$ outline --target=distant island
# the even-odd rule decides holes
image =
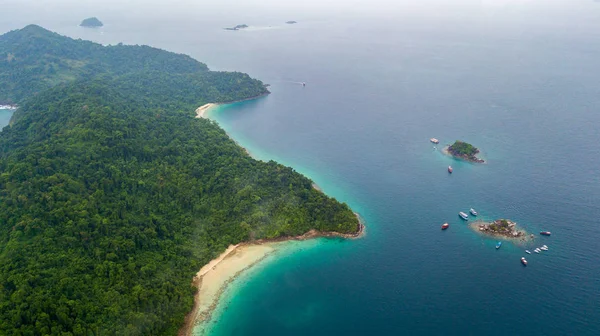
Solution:
[[[80,25],[82,27],[92,28],[101,27],[103,26],[103,24],[99,19],[95,17],[91,17],[83,20]]]
[[[492,236],[514,239],[525,241],[528,236],[527,232],[517,227],[517,223],[507,219],[498,219],[492,222],[477,221],[470,224],[469,226],[473,229],[484,234]]]
[[[296,21],[287,21],[286,24],[295,24],[298,22]]]
[[[249,26],[245,24],[240,24],[242,25],[237,25],[233,27],[225,28],[223,29],[225,30],[229,30],[236,31],[242,29],[248,28]]]
[[[469,161],[479,163],[484,163],[485,161],[475,156],[480,152],[479,149],[468,143],[461,141],[457,140],[454,144],[451,145],[446,148],[447,154]]]

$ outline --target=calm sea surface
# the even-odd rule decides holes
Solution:
[[[329,335],[333,334],[530,335],[600,335],[600,149],[600,4],[588,1],[466,1],[461,6],[401,8],[389,12],[321,10],[272,8],[246,5],[238,11],[216,6],[208,13],[197,6],[189,10],[164,7],[160,15],[147,9],[116,14],[100,7],[95,13],[107,26],[99,30],[85,30],[75,26],[90,10],[76,7],[77,18],[50,17],[25,11],[25,5],[13,4],[13,10],[24,12],[15,20],[0,23],[2,33],[32,22],[74,37],[109,43],[147,44],[192,55],[217,70],[240,70],[271,84],[272,95],[258,100],[221,107],[211,115],[236,139],[260,159],[274,159],[307,174],[329,194],[348,204],[366,219],[368,235],[360,240],[322,240],[291,244],[289,249],[241,277],[230,287],[207,329],[212,335]],[[510,218],[537,236],[535,241],[523,246],[505,243],[499,251],[494,248],[496,241],[471,232],[456,214],[474,207],[483,219]],[[444,145],[460,138],[479,147],[488,164],[476,165],[446,157],[427,140],[438,137]],[[247,31],[229,32],[219,28],[245,23],[254,27]],[[547,244],[550,251],[526,256],[523,250]],[[550,238],[536,235],[541,230],[553,231]],[[527,268],[519,264],[521,255],[530,260]],[[452,225],[446,232],[439,229],[444,221]],[[454,166],[454,175],[445,172],[448,165]],[[287,20],[298,20],[298,25],[284,25]]]

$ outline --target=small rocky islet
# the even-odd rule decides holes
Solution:
[[[81,27],[92,28],[96,28],[101,27],[104,25],[99,19],[95,17],[91,17],[91,18],[84,19],[80,24]]]
[[[237,25],[233,27],[222,28],[225,30],[235,31],[248,28],[249,26],[245,24],[239,24],[241,25]]]
[[[478,163],[484,163],[485,161],[481,159],[476,156],[480,151],[479,149],[468,143],[458,140],[456,140],[452,145],[448,146],[446,150],[451,155],[458,158],[468,161]]]
[[[526,240],[531,236],[524,230],[519,228],[516,223],[508,219],[497,219],[492,222],[477,221],[470,224],[472,228],[484,234],[497,237],[502,237],[511,239]]]

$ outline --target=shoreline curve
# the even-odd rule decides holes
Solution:
[[[209,321],[212,315],[228,285],[236,279],[240,274],[258,264],[277,250],[281,244],[290,241],[301,241],[319,238],[330,238],[357,239],[366,235],[366,227],[361,216],[355,212],[358,222],[357,233],[345,234],[334,232],[320,232],[314,229],[299,236],[289,237],[289,236],[272,239],[264,239],[247,242],[243,242],[230,246],[216,258],[212,260],[201,268],[193,279],[192,284],[197,290],[194,299],[194,305],[192,311],[186,316],[184,324],[178,332],[178,336],[192,336],[196,326],[204,322]],[[236,103],[260,98],[270,94],[265,94],[239,101],[220,103],[210,103],[200,106],[195,110],[196,118],[210,119],[208,113],[211,109],[223,105]],[[251,153],[228,134],[230,138],[250,156],[256,159]],[[313,182],[312,187],[318,191],[323,192],[317,184]]]
[[[250,242],[244,242],[230,246],[216,258],[212,260],[201,268],[194,278],[192,283],[197,289],[194,299],[194,306],[191,312],[186,316],[184,326],[178,331],[178,336],[192,336],[196,326],[210,319],[228,285],[236,279],[240,274],[258,264],[280,248],[283,243],[290,241],[302,241],[319,238],[332,238],[357,239],[366,236],[366,227],[362,218],[359,214],[355,213],[359,221],[357,233],[345,234],[334,232],[320,232],[313,229],[300,236],[288,237],[281,237],[273,239],[263,239]]]

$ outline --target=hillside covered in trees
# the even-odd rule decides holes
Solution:
[[[62,36],[35,25],[30,25],[20,30],[12,31],[0,36],[0,103],[19,103],[24,99],[50,87],[80,79],[87,79],[101,75],[120,76],[130,74],[154,72],[158,71],[167,76],[191,76],[201,81],[206,76],[213,79],[224,73],[220,72],[210,72],[207,66],[186,55],[176,54],[146,46],[130,46],[126,45],[104,46],[89,41],[77,40]],[[232,81],[222,83],[229,91],[236,92],[240,89],[253,90],[252,96],[267,92],[263,84],[257,80],[251,80],[247,75],[239,73],[231,73],[245,82],[238,86],[231,86]],[[205,85],[214,89],[215,83]],[[234,100],[238,97],[229,97]]]
[[[0,37],[0,59],[8,51],[25,67],[44,69],[50,64],[63,64],[65,68],[54,73],[21,71],[13,64],[0,63],[0,79],[15,78],[1,93],[2,97],[21,104],[12,124],[0,133],[0,335],[175,335],[192,306],[194,289],[191,280],[200,267],[231,244],[255,239],[299,235],[311,229],[349,233],[358,231],[358,222],[349,207],[313,189],[309,179],[282,165],[252,159],[213,122],[193,117],[194,108],[206,102],[225,102],[266,94],[265,86],[243,74],[213,72],[190,58],[146,47],[105,47],[56,35],[34,25]],[[38,61],[23,54],[23,50],[33,50],[46,49]],[[34,88],[25,87],[37,79],[45,82]],[[112,65],[112,58],[102,54],[111,53],[120,61]],[[149,52],[145,60],[135,53]],[[84,66],[72,67],[74,58]]]

